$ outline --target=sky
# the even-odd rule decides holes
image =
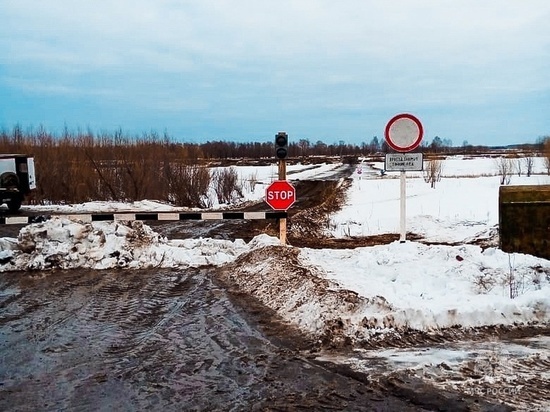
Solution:
[[[290,140],[360,143],[383,137],[385,125],[394,115],[411,112],[421,120],[427,142],[438,136],[460,147],[463,143],[493,145],[536,142],[542,136],[550,135],[550,2],[544,0],[515,1],[511,0],[393,0],[344,0],[336,2],[325,0],[204,0],[200,1],[92,0],[0,0],[0,128],[9,129],[18,124],[26,130],[42,125],[50,132],[89,130],[112,132],[119,129],[135,136],[154,131],[182,141],[199,142],[209,140],[270,141],[278,131],[287,131]]]

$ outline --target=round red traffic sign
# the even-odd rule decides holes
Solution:
[[[405,113],[394,116],[387,124],[385,130],[385,139],[389,146],[395,150],[401,152],[406,152],[411,151],[420,145],[423,137],[423,127],[418,118],[410,114]]]
[[[296,190],[288,181],[284,180],[278,180],[270,184],[266,189],[265,201],[269,205],[275,210],[286,210],[294,204],[296,200]]]

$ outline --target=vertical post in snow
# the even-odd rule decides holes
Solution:
[[[279,233],[280,243],[285,246],[286,243],[287,227],[287,218],[279,218]],[[286,180],[286,161],[283,159],[279,159],[278,168],[278,180]]]
[[[401,170],[400,179],[400,242],[403,243],[406,241],[406,172]]]

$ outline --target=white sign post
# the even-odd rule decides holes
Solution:
[[[420,164],[420,170],[422,170],[422,154],[411,154],[403,155],[402,153],[412,151],[419,146],[423,136],[423,127],[420,121],[414,116],[410,114],[405,113],[394,116],[387,124],[385,130],[385,140],[391,148],[401,153],[397,154],[387,154],[385,164],[387,171],[400,171],[400,243],[406,242],[406,170],[417,170]]]

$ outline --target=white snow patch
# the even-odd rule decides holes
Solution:
[[[80,223],[57,217],[42,223],[28,225],[21,230],[17,239],[5,238],[0,242],[0,271],[42,270],[54,268],[67,269],[83,268],[96,269],[124,268],[135,269],[154,267],[195,267],[207,265],[222,265],[232,261],[239,255],[256,247],[279,243],[278,239],[263,235],[256,238],[247,245],[243,240],[238,239],[234,241],[209,239],[166,240],[140,221],[126,222],[104,222]]]

